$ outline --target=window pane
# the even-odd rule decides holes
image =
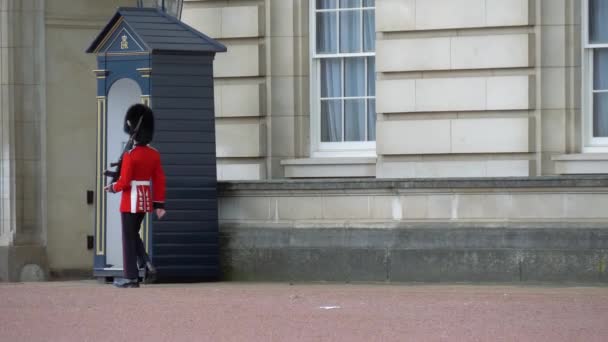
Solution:
[[[317,19],[316,23],[317,35],[316,39],[317,53],[337,53],[337,12],[323,12],[321,13],[317,13]]]
[[[358,57],[356,58],[344,58],[345,86],[345,97],[365,96],[365,57]]]
[[[375,103],[375,99],[369,99],[368,102],[368,141],[375,141],[376,139],[376,116]]]
[[[340,8],[357,8],[361,7],[361,0],[340,0]]]
[[[589,39],[591,43],[608,43],[608,1],[604,0],[589,0]]]
[[[321,100],[321,142],[337,142],[342,141],[342,125],[341,104],[341,100]]]
[[[347,53],[352,53],[361,52],[361,26],[360,11],[342,11],[340,14],[340,52]]]
[[[364,34],[363,38],[364,42],[364,52],[371,52],[375,51],[375,27],[374,10],[365,10],[363,12],[364,30]]]
[[[593,116],[593,125],[594,137],[608,137],[608,93],[595,93],[593,96],[593,105],[594,109]]]
[[[336,8],[337,2],[337,0],[316,0],[316,8],[319,9],[329,9]]]
[[[594,59],[594,64],[593,68],[594,80],[594,90],[608,90],[608,49],[593,49]]]
[[[375,5],[375,1],[373,0],[363,0],[363,7],[374,7]]]
[[[376,82],[375,77],[376,77],[375,70],[375,58],[373,57],[367,57],[367,64],[368,62],[367,71],[368,92],[367,96],[375,96],[375,86]]]
[[[345,141],[365,141],[365,100],[361,99],[354,100],[345,100]]]
[[[341,59],[335,58],[326,58],[321,60],[321,98],[332,97],[341,97]]]

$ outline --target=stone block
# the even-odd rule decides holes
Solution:
[[[427,197],[427,219],[436,220],[440,220],[444,219],[453,218],[454,207],[455,205],[454,200],[454,196],[450,194],[447,195],[443,194],[432,194]]]
[[[222,273],[221,278],[226,281],[251,281],[259,279],[255,269],[256,261],[255,257],[256,253],[256,249],[226,249],[222,248],[220,255],[220,268]]]
[[[512,34],[508,35],[465,36],[451,37],[451,69],[480,69],[503,68],[528,67],[533,65],[533,57],[529,48],[531,40],[533,41],[533,36],[528,34]]]
[[[601,260],[605,260],[608,254],[605,250],[580,250],[576,251],[568,250],[537,250],[523,252],[523,258],[521,264],[522,281],[543,281],[562,282],[566,281],[575,282],[599,282],[602,269],[602,264]]]
[[[263,84],[253,83],[255,84],[223,84],[215,86],[215,97],[216,109],[215,113],[217,117],[242,117],[259,116],[263,115],[261,102]]]
[[[262,70],[260,61],[264,59],[259,58],[262,52],[257,42],[244,44],[240,43],[225,43],[228,52],[219,54],[215,57],[214,68],[214,77],[245,77],[262,76]]]
[[[285,249],[289,248],[290,241],[291,229],[259,228],[242,228],[238,226],[233,226],[229,223],[221,224],[220,233],[220,244],[222,248],[229,249],[255,249],[259,250],[268,249]]]
[[[380,250],[387,250],[393,247],[396,243],[396,230],[388,228],[347,228],[345,231],[345,246],[355,249]]]
[[[275,281],[284,282],[290,279],[290,266],[289,261],[290,249],[276,248],[274,249],[259,249],[255,251],[255,280],[260,281]]]
[[[373,196],[371,199],[371,218],[376,219],[393,220],[398,221],[402,219],[403,215],[402,211],[402,206],[401,201],[399,196]]]
[[[566,74],[568,69],[560,68],[542,68],[541,71],[542,75],[541,82],[541,101],[543,109],[562,109],[566,108]]]
[[[370,211],[370,200],[368,196],[328,196],[323,198],[323,218],[328,219],[364,219],[369,217]]]
[[[486,166],[486,177],[527,177],[532,175],[531,160],[489,160],[485,162]]]
[[[273,76],[293,76],[295,73],[295,53],[294,44],[295,42],[294,37],[270,37],[271,45],[271,58],[270,67]]]
[[[350,282],[384,282],[388,281],[388,257],[386,249],[348,249],[347,254],[348,280]]]
[[[508,216],[511,205],[512,196],[505,194],[459,194],[456,195],[455,214],[455,219],[470,220],[484,219],[487,220],[505,220]]]
[[[402,196],[401,198],[403,217],[404,220],[408,220],[427,219],[429,216],[428,203],[429,199],[427,195],[409,195],[407,196]]]
[[[260,198],[252,197],[224,197],[219,200],[219,220],[271,220],[274,215],[273,206],[271,206],[271,199],[267,197]]]
[[[483,110],[486,106],[486,79],[477,77],[467,77],[465,78],[444,78],[422,79],[416,80],[415,99],[415,103],[416,111],[430,112],[441,111]]]
[[[534,12],[535,0],[511,0],[507,1],[501,0],[486,0],[486,25],[494,27],[503,26],[526,26],[534,23]]]
[[[377,92],[377,97],[376,108],[378,113],[401,113],[414,111],[416,108],[416,80],[378,80],[376,84]],[[380,137],[381,133],[376,136]]]
[[[254,122],[244,122],[218,121],[216,124],[216,149],[217,157],[260,157],[264,155],[261,138],[262,136],[260,123]]]
[[[278,220],[317,220],[323,218],[323,202],[321,197],[310,197],[290,196],[288,197],[284,197],[276,198],[278,205]]]
[[[377,145],[378,154],[389,155],[394,154],[398,155],[409,154],[430,154],[451,153],[450,139],[451,135],[450,130],[450,120],[401,120],[399,121],[381,121],[377,123],[378,138]]]
[[[535,78],[532,76],[502,76],[498,77],[491,77],[487,78],[487,89],[486,110],[506,110],[529,109],[534,108],[535,96],[534,98],[535,87]]]
[[[414,166],[416,178],[438,178],[461,177],[485,177],[485,163],[482,161],[461,161],[455,160],[433,161],[426,161],[416,162]]]
[[[416,29],[416,9],[415,11],[416,4],[416,0],[378,0],[376,3],[376,31],[382,32],[385,31],[406,31]]]
[[[482,119],[460,119],[452,121],[451,129],[452,139],[451,144],[453,153],[506,153],[529,152],[529,118],[484,118]]]
[[[608,218],[608,211],[606,210],[608,207],[608,193],[598,193],[594,194],[584,193],[572,193],[568,194],[564,194],[565,207],[564,214],[565,218],[578,219],[599,219],[604,220]]]
[[[284,167],[285,173],[285,177],[290,178],[331,178],[354,177],[375,177],[376,165],[375,160],[372,162],[367,162],[351,161],[353,162],[339,161],[326,163],[322,162],[316,162],[322,159],[326,159],[331,162],[333,158],[312,158],[310,163],[294,163],[302,159],[288,160],[282,159],[280,164]]]
[[[542,193],[527,194],[525,193],[514,193],[512,196],[512,203],[511,210],[509,213],[509,218],[519,220],[517,219],[554,220],[559,220],[565,218],[565,200],[564,196],[558,194]]]
[[[566,13],[568,0],[535,0],[537,1],[541,1],[541,23],[544,25],[565,25],[567,22],[567,17]]]
[[[392,282],[445,282],[498,281],[511,282],[519,280],[519,265],[515,251],[511,250],[390,250],[389,277]]]
[[[276,116],[272,118],[271,131],[272,151],[272,155],[276,157],[293,157],[295,154],[295,139],[296,135],[295,116]]]
[[[458,28],[477,27],[483,26],[486,20],[485,5],[485,0],[426,0],[422,1],[416,1],[416,11],[415,24],[417,30],[446,29]]]
[[[296,82],[301,78],[288,76],[290,77],[273,77],[271,84],[271,105],[274,113],[281,115],[293,115],[295,112],[296,97],[295,99]]]
[[[542,151],[565,153],[566,151],[566,137],[567,133],[566,114],[566,110],[543,110],[541,123],[542,125],[542,133],[541,135],[542,143],[541,147]]]
[[[258,163],[239,163],[235,164],[217,164],[217,177],[219,181],[251,180],[258,180],[263,179],[262,165]]]
[[[295,2],[289,1],[277,1],[270,4],[270,32],[269,36],[274,37],[278,36],[287,37],[292,37],[300,34],[294,31],[295,27],[294,18],[297,6]],[[306,8],[307,12],[308,8]]]
[[[439,37],[437,38],[399,39],[381,40],[377,41],[377,54],[376,60],[378,72],[421,71],[428,70],[447,70],[451,68],[450,51],[450,37]]]
[[[344,281],[348,276],[348,268],[347,251],[342,248],[321,249],[311,248],[293,248],[289,250],[289,259],[290,277],[291,281]]]
[[[212,38],[221,38],[221,23],[222,15],[221,17],[222,8],[215,7],[211,8],[207,7],[200,7],[195,3],[191,3],[185,2],[181,20],[185,23]]]
[[[289,244],[291,248],[324,248],[337,249],[346,247],[346,233],[345,229],[339,228],[297,228],[291,230]]]
[[[566,26],[550,25],[552,26],[541,26],[541,52],[550,51],[550,53],[541,53],[541,64],[545,67],[561,67],[566,66],[566,45],[567,41],[566,32]]]
[[[220,24],[221,30],[221,38],[232,38],[255,37],[261,36],[261,32],[259,22],[259,6],[236,6],[234,7],[221,7],[221,15]]]

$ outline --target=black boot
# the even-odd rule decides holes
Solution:
[[[147,261],[145,264],[144,271],[144,283],[148,284],[150,283],[154,283],[156,279],[157,271],[153,264],[152,265],[151,261]]]
[[[137,278],[133,279],[121,278],[115,278],[113,284],[115,287],[122,288],[139,288],[139,283]]]

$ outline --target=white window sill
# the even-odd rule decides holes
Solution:
[[[583,153],[581,154],[566,154],[552,157],[552,159],[555,163],[555,172],[558,174],[608,174],[608,153]]]
[[[376,173],[376,157],[337,157],[335,158],[320,158],[290,159],[281,161],[285,171],[285,178],[331,178],[354,177],[375,177]]]

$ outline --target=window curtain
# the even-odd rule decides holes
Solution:
[[[336,142],[342,140],[342,105],[340,99],[326,99],[329,98],[340,98],[342,86],[341,83],[341,59],[336,58],[321,59],[321,125],[322,141],[327,142]]]
[[[589,30],[590,38],[589,36],[590,43],[595,44],[604,43],[608,43],[608,1],[604,0],[589,0]]]
[[[608,92],[601,91],[608,91],[608,49],[593,49],[593,133],[594,137],[608,137]],[[604,0],[589,0],[589,42],[592,44],[608,44],[608,1]]]
[[[594,137],[608,137],[608,49],[594,49],[593,86],[593,125]]]

